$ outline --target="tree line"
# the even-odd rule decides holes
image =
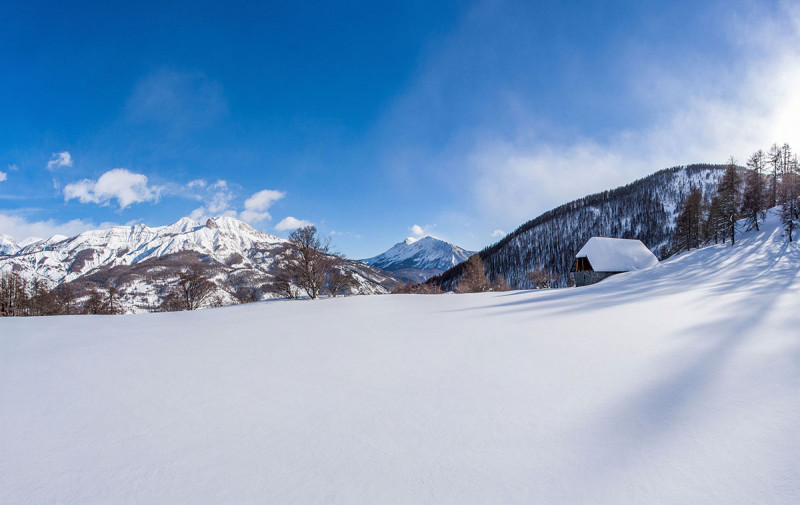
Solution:
[[[11,316],[37,316],[87,314],[112,314],[121,313],[121,308],[119,302],[119,291],[113,287],[102,290],[95,288],[90,291],[87,297],[78,297],[72,287],[66,283],[51,289],[45,281],[37,279],[30,281],[13,272],[5,272],[0,275],[0,317]]]
[[[774,144],[768,151],[758,150],[748,158],[745,169],[740,168],[734,159],[730,158],[716,191],[710,201],[705,201],[702,192],[693,187],[681,204],[672,241],[672,254],[699,247],[707,242],[735,244],[737,220],[746,219],[747,229],[759,230],[759,223],[765,218],[766,210],[781,205],[780,216],[782,225],[789,241],[793,241],[794,233],[800,219],[800,165],[789,144],[778,145]]]

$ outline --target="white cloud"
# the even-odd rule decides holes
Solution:
[[[206,206],[209,212],[214,215],[222,215],[230,210],[230,202],[235,198],[235,194],[229,187],[227,181],[223,180],[217,180],[211,187],[211,189],[216,190],[212,195]]]
[[[278,231],[284,231],[296,229],[314,225],[315,224],[309,221],[288,216],[279,222],[274,228]]]
[[[64,152],[52,153],[51,157],[47,164],[47,169],[53,171],[59,168],[64,167],[71,167],[73,163],[72,157],[68,151],[62,151]]]
[[[502,230],[498,229],[495,229],[491,234],[492,237],[497,238],[504,237],[506,234],[507,233]]]
[[[9,171],[18,171],[19,169],[18,165],[14,164],[8,164],[7,167]]]
[[[424,237],[429,236],[436,238],[438,238],[434,233],[434,229],[436,228],[436,224],[431,225],[427,224],[423,226],[417,225],[419,224],[415,224],[408,228],[408,229],[411,234],[410,239],[417,240]]]
[[[106,228],[114,225],[114,223],[102,223],[99,225],[90,222],[77,219],[64,222],[59,222],[52,219],[37,221],[30,221],[21,216],[0,213],[0,230],[5,234],[12,236],[15,240],[20,241],[29,237],[48,238],[54,235],[60,235],[73,236],[84,231],[100,228]]]
[[[132,204],[158,200],[160,188],[148,185],[148,179],[145,175],[131,172],[123,168],[115,168],[101,175],[97,180],[86,179],[65,185],[63,193],[66,201],[76,198],[82,203],[95,203],[103,205],[109,204],[111,200],[116,199],[121,210]]]
[[[186,184],[188,189],[193,189],[197,188],[201,189],[206,187],[208,182],[203,179],[195,179]]]
[[[759,27],[749,26],[747,30],[732,30],[739,38],[742,65],[735,72],[722,68],[711,68],[710,72],[680,72],[642,62],[632,78],[639,95],[631,97],[631,104],[653,104],[654,111],[648,124],[638,129],[620,129],[603,138],[574,138],[561,143],[539,142],[530,132],[535,130],[533,123],[521,127],[511,136],[479,139],[466,162],[472,174],[472,191],[480,210],[511,224],[535,217],[539,213],[572,199],[625,184],[663,168],[692,163],[724,163],[729,156],[742,160],[755,150],[768,148],[773,142],[800,145],[800,93],[796,90],[800,77],[800,26],[798,12],[785,9],[784,16],[792,21],[767,20]]]
[[[238,213],[231,207],[231,202],[236,198],[236,194],[227,181],[220,179],[211,184],[202,179],[196,179],[186,184],[186,189],[191,190],[203,190],[199,193],[190,192],[191,198],[204,201],[204,205],[197,208],[192,211],[189,216],[191,219],[202,220],[211,217],[225,216],[236,217]]]
[[[0,171],[0,182],[7,180],[7,174],[4,172]]]
[[[245,209],[240,214],[242,220],[252,223],[262,221],[266,219],[271,219],[268,209],[277,201],[281,199],[285,196],[285,192],[274,190],[265,189],[255,193],[244,202]]]
[[[205,207],[202,206],[195,209],[190,213],[188,217],[193,220],[201,220],[208,217],[206,211]]]

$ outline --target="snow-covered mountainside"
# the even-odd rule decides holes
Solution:
[[[393,246],[385,252],[377,256],[361,260],[364,263],[393,273],[399,278],[413,282],[419,282],[439,274],[469,258],[475,252],[467,251],[451,243],[429,236],[420,239],[410,238]]]
[[[737,235],[737,246],[714,246],[677,255],[649,269],[622,274],[585,288],[465,295],[401,295],[290,302],[276,301],[184,313],[0,319],[0,503],[275,503],[642,504],[795,504],[800,502],[800,375],[798,365],[800,353],[800,245],[787,243],[772,214],[761,231]]]
[[[88,231],[73,237],[56,236],[20,247],[10,242],[9,252],[0,256],[0,271],[16,272],[26,278],[43,280],[52,285],[70,283],[80,286],[90,282],[99,285],[111,284],[122,290],[122,302],[128,311],[146,310],[159,303],[161,289],[176,277],[185,266],[193,264],[202,267],[221,288],[222,303],[233,303],[236,289],[259,289],[261,297],[268,293],[276,263],[286,252],[287,240],[258,231],[244,222],[230,217],[219,217],[202,223],[185,217],[167,226],[151,227],[141,224]],[[351,260],[347,265],[359,284],[358,291],[365,293],[386,293],[397,283],[386,274]]]
[[[725,169],[725,165],[692,165],[666,169],[622,187],[578,199],[551,210],[524,224],[498,242],[479,252],[490,277],[501,275],[513,287],[532,287],[525,274],[533,270],[544,269],[560,278],[557,284],[566,285],[577,251],[593,236],[641,240],[660,259],[667,256],[681,202],[693,187],[699,189],[708,204]],[[452,289],[461,274],[462,266],[456,266],[434,280],[446,289]]]
[[[14,239],[10,236],[4,234],[0,234],[0,255],[14,254],[16,252],[21,248]]]

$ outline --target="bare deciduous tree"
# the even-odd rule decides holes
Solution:
[[[392,291],[392,294],[442,294],[442,290],[439,286],[433,283],[424,282],[422,283],[401,283]]]
[[[680,213],[676,219],[675,231],[672,240],[672,252],[676,253],[689,250],[700,246],[703,238],[703,230],[702,228],[703,218],[702,194],[699,189],[693,188],[681,204]]]
[[[742,199],[742,213],[748,220],[749,228],[754,228],[757,232],[759,229],[758,222],[759,218],[763,219],[766,206],[766,194],[764,188],[763,175],[763,171],[765,167],[765,155],[762,149],[751,155],[747,162],[747,167],[750,169],[745,178],[745,186]]]
[[[558,276],[542,268],[528,272],[526,275],[526,279],[532,283],[533,283],[534,289],[548,289],[554,286],[558,280]]]
[[[295,283],[299,287],[312,299],[316,299],[326,286],[326,282],[342,260],[340,256],[331,251],[330,238],[320,238],[314,226],[308,226],[292,231],[289,236],[290,245],[282,275],[291,283]]]
[[[341,293],[349,293],[350,289],[358,286],[356,281],[351,272],[344,269],[342,265],[343,261],[341,261],[339,265],[333,265],[325,281],[326,290],[330,296],[335,297]]]
[[[465,263],[464,269],[459,283],[456,289],[456,293],[468,293],[489,291],[491,286],[486,276],[485,269],[483,262],[478,254],[473,254]]]
[[[496,275],[493,280],[491,284],[491,291],[495,292],[499,292],[510,291],[511,289],[504,277],[501,275]]]
[[[181,273],[177,281],[165,298],[163,306],[163,309],[167,311],[194,310],[198,309],[216,289],[216,285],[205,277],[201,269],[197,266],[191,266],[189,270]]]
[[[717,191],[720,204],[721,215],[726,231],[726,235],[731,238],[731,245],[735,244],[736,221],[739,215],[741,192],[741,180],[735,160],[731,157],[729,160],[725,173],[720,181]]]

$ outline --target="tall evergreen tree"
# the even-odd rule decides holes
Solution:
[[[747,174],[745,180],[745,186],[742,197],[742,214],[748,218],[748,227],[759,230],[758,222],[759,218],[763,219],[764,212],[766,205],[766,195],[764,190],[763,173],[765,166],[765,155],[762,149],[751,155],[747,162],[747,166],[750,170]]]

